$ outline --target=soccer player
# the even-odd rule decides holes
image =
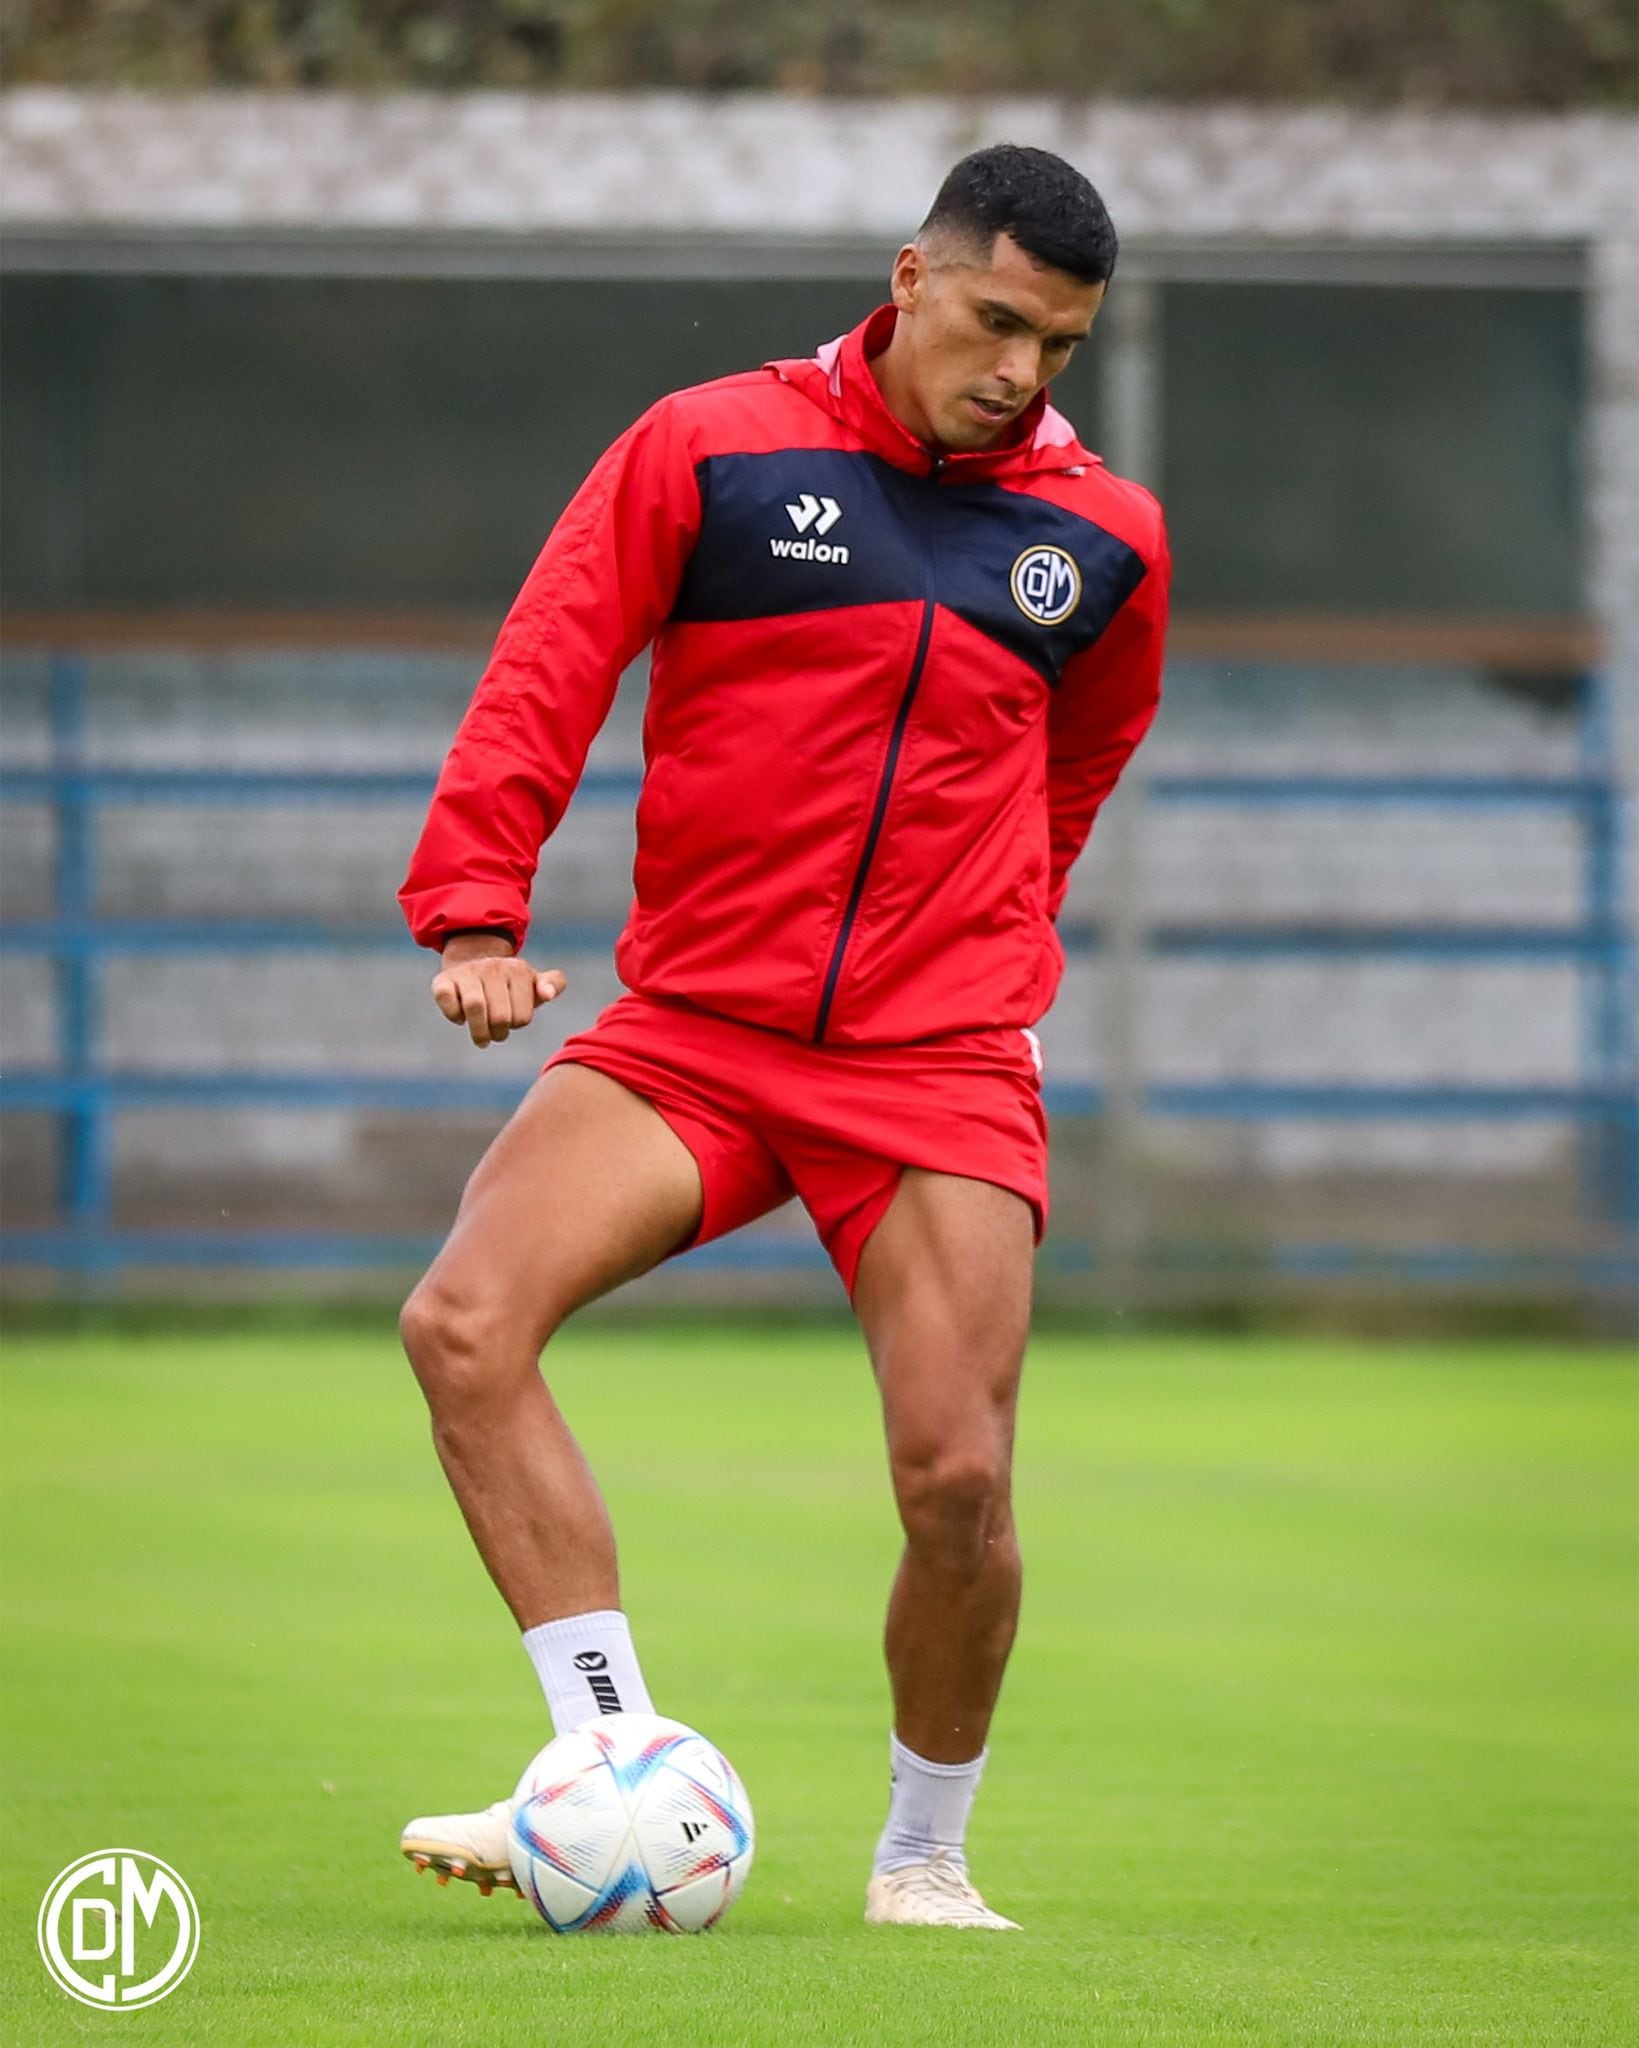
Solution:
[[[539,1370],[552,1334],[583,1302],[798,1195],[810,1212],[860,1321],[878,1382],[904,1547],[888,1605],[885,1648],[893,1701],[890,1807],[866,1893],[867,1920],[1006,1930],[969,1879],[963,1843],[1020,1603],[1020,1561],[1009,1497],[1015,1406],[1048,1189],[1037,1024],[1063,970],[1054,922],[1095,814],[1151,722],[1158,699],[1170,565],[1160,507],[1082,446],[1043,388],[1086,338],[1116,265],[1117,239],[1100,196],[1073,167],[1043,150],[998,145],[962,159],[892,268],[891,301],[811,359],[781,361],[662,398],[607,451],[561,517],[511,611],[445,764],[400,897],[416,940],[442,954],[432,997],[479,1047],[507,1038],[567,985],[522,957],[537,852],[564,812],[623,669],[653,643],[632,910],[614,956],[627,993],[557,1052],[472,1175],[448,1241],[405,1307],[401,1326],[444,1468],[488,1569],[517,1622],[559,1733],[603,1712],[653,1710],[620,1601],[614,1538],[599,1490]],[[488,1886],[510,1884],[505,1803],[410,1823],[401,1846],[420,1865]]]

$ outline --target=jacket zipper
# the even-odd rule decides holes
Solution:
[[[864,845],[826,975],[813,1036],[816,1045],[824,1039],[847,948],[885,820],[897,763],[908,721],[926,661],[935,611],[935,598],[930,594],[924,601],[919,637],[908,678],[898,707]]]

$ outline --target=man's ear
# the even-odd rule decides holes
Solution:
[[[914,312],[926,282],[928,267],[926,257],[916,244],[906,244],[900,251],[895,261],[891,277],[891,294],[894,305],[902,312]]]

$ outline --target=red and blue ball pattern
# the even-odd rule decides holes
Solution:
[[[520,1890],[553,1932],[698,1932],[717,1924],[737,1896],[751,1867],[755,1826],[744,1788],[726,1759],[706,1738],[680,1723],[652,1715],[614,1715],[595,1720],[546,1746],[528,1766],[515,1793],[509,1843],[511,1865]]]

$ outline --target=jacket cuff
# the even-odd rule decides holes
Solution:
[[[487,895],[475,901],[472,897],[453,897],[436,904],[419,903],[401,896],[401,902],[412,936],[418,945],[437,952],[458,932],[491,931],[506,937],[517,951],[521,953],[529,921]]]

